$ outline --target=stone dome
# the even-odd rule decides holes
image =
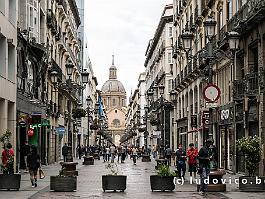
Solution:
[[[119,80],[115,79],[110,79],[106,81],[102,87],[101,91],[104,93],[109,92],[120,92],[124,93],[126,92],[124,87],[122,83]]]

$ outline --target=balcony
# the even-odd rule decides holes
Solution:
[[[215,0],[207,0],[207,5],[210,9],[212,7],[215,2]]]
[[[242,33],[246,33],[250,30],[253,30],[253,27],[257,26],[259,23],[264,21],[265,17],[265,1],[263,0],[250,0],[242,6],[239,10],[227,23],[227,30],[228,32],[234,30]]]
[[[207,7],[207,2],[206,1],[208,0],[201,0],[201,9],[202,13],[201,13],[203,17],[206,17],[208,13],[209,9],[208,5]]]
[[[203,20],[203,18],[201,14],[201,11],[199,11],[198,6],[199,5],[196,5],[195,10],[194,16],[194,20],[195,24],[201,25]]]
[[[259,79],[258,72],[254,73],[247,74],[245,77],[246,83],[246,92],[247,96],[251,97],[252,96],[256,96],[257,92],[258,94]]]
[[[65,0],[58,0],[58,10],[60,14],[66,16],[67,10],[67,5]]]
[[[233,97],[235,101],[240,100],[242,100],[244,96],[245,90],[245,83],[244,79],[239,79],[241,80],[234,80],[233,85]]]

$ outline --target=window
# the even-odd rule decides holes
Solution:
[[[110,106],[110,97],[108,97],[108,104],[106,105]]]
[[[168,63],[171,64],[172,64],[172,52],[168,52]]]
[[[1,0],[0,3],[0,11],[4,16],[5,14],[5,3],[6,1],[5,0]]]
[[[120,120],[118,119],[114,119],[112,122],[112,126],[116,127],[116,128],[120,127]]]
[[[122,99],[122,106],[125,106],[124,101],[124,99]]]
[[[116,106],[116,101],[114,97],[113,102],[113,106]]]
[[[231,19],[233,15],[233,1],[232,0],[228,0],[227,3],[227,8],[228,12],[227,15],[227,19]]]
[[[9,44],[8,47],[8,79],[12,81],[16,80],[15,79],[15,58],[16,60],[15,55],[16,54],[15,47],[13,45]]]
[[[169,37],[173,37],[173,31],[172,27],[169,27]]]
[[[4,76],[5,78],[6,74],[6,43],[7,45],[6,40],[4,37],[0,37],[0,47],[1,45],[0,52],[0,75]]]

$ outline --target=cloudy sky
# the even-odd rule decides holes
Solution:
[[[115,56],[115,64],[118,69],[118,78],[123,84],[127,92],[127,96],[136,88],[139,74],[145,70],[144,64],[145,58],[145,52],[149,40],[153,37],[164,7],[164,5],[172,3],[172,0],[85,0],[85,39],[87,42],[87,48],[86,53],[90,58],[92,62],[94,72],[98,80],[99,84],[98,88],[99,90],[108,78],[108,70],[111,64],[112,54],[113,52]]]

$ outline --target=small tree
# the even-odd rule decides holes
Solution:
[[[12,134],[11,131],[7,130],[6,131],[0,138],[0,142],[2,143],[4,149],[5,149],[7,144],[10,143],[10,138]]]
[[[236,141],[236,145],[238,150],[242,152],[246,157],[246,169],[247,169],[250,176],[254,176],[257,169],[259,165],[259,163],[261,159],[261,151],[260,142],[260,138],[256,136],[250,136],[248,137],[244,137]]]

